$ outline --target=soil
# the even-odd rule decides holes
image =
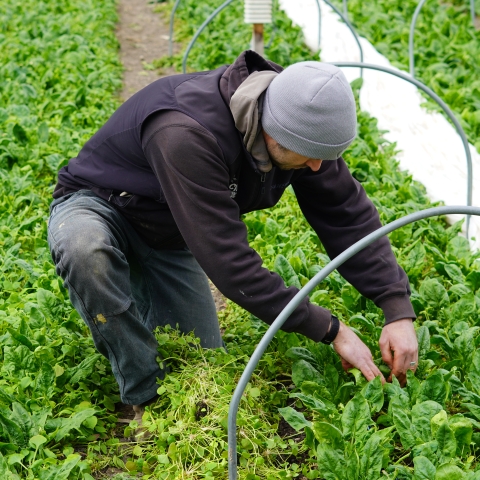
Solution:
[[[120,44],[120,58],[125,68],[123,89],[121,93],[121,99],[126,100],[136,92],[162,76],[175,73],[173,69],[163,69],[161,76],[151,65],[152,61],[168,54],[169,27],[158,13],[153,12],[156,3],[145,0],[120,0],[118,8],[119,16],[119,21],[117,29],[117,37]],[[179,49],[178,45],[174,45],[174,54]]]

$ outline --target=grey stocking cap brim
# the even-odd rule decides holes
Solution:
[[[288,67],[273,80],[266,92],[262,117],[262,126],[266,133],[284,147],[303,156],[316,159],[337,160],[356,137],[356,106],[352,90],[342,71],[336,66],[319,62],[310,61],[295,64]]]

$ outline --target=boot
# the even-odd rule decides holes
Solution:
[[[138,442],[150,441],[154,434],[144,427],[143,426],[143,416],[145,412],[145,407],[150,405],[154,403],[157,399],[156,397],[149,401],[139,405],[132,405],[133,410],[135,415],[134,419],[137,423],[138,427],[136,429],[134,433],[134,440]]]

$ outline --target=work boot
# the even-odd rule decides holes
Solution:
[[[133,410],[135,414],[134,419],[137,423],[138,427],[136,429],[134,433],[134,440],[138,442],[148,441],[153,437],[153,433],[143,426],[143,416],[145,412],[145,407],[151,405],[158,399],[158,395],[149,401],[139,405],[132,405]]]

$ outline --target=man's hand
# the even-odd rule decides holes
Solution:
[[[342,357],[342,365],[345,370],[355,367],[359,369],[368,381],[373,380],[375,377],[380,376],[383,384],[386,381],[379,369],[373,362],[372,354],[369,349],[351,329],[347,327],[344,323],[340,322],[340,329],[335,339],[332,343],[336,352]]]
[[[380,337],[379,344],[383,360],[391,370],[391,374],[396,376],[402,386],[406,384],[406,373],[408,369],[415,371],[418,365],[418,345],[417,338],[412,319],[409,318],[396,321],[385,326]],[[387,379],[391,382],[391,376]],[[410,364],[415,361],[414,365]]]

